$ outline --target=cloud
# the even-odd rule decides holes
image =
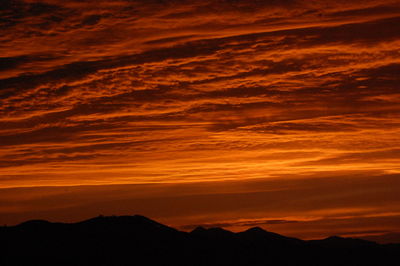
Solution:
[[[317,223],[320,231],[338,221],[338,232],[348,233],[365,220],[370,223],[365,230],[390,231],[391,227],[376,228],[382,214],[389,224],[395,224],[398,203],[390,190],[397,181],[393,176],[400,172],[398,159],[400,123],[399,110],[399,11],[396,1],[237,1],[5,1],[1,7],[0,86],[0,185],[4,202],[11,202],[13,192],[22,197],[20,203],[8,206],[2,205],[5,221],[15,221],[39,215],[66,218],[61,212],[74,213],[74,218],[86,216],[81,210],[91,209],[90,214],[97,215],[103,205],[106,210],[126,213],[132,210],[163,218],[177,225],[192,224],[231,224],[231,228],[260,223],[290,232],[296,228],[299,235],[318,235],[317,230],[299,233],[300,224],[310,228]],[[146,198],[146,204],[140,205],[142,198],[131,196],[125,185]],[[22,200],[28,190],[38,198],[30,202]],[[42,198],[58,200],[60,208],[45,203]],[[143,195],[138,192],[140,184],[152,184]],[[234,182],[244,181],[252,189],[245,191]],[[102,203],[99,195],[110,190],[109,198]],[[47,187],[61,187],[54,196]],[[349,210],[356,212],[359,217],[348,218]],[[231,185],[229,193],[218,182]],[[378,203],[387,207],[384,213],[377,207]],[[182,195],[183,190],[202,192]],[[264,182],[262,191],[256,190],[260,182]],[[301,211],[314,218],[309,221]],[[213,192],[203,192],[203,186]],[[160,201],[166,210],[160,210]],[[376,199],[376,204],[366,199]]]

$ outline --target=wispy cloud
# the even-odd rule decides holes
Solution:
[[[289,180],[314,180],[314,176],[339,176],[343,173],[362,173],[364,177],[393,181],[390,175],[399,173],[400,128],[399,85],[400,61],[400,8],[397,1],[275,1],[58,1],[4,0],[0,9],[0,130],[0,189],[36,188],[45,195],[50,192],[39,187],[67,187],[98,185],[180,184],[218,181],[271,180],[282,184]],[[261,222],[287,220],[285,214],[279,213],[271,219],[256,215]],[[319,193],[319,187],[302,195],[318,208],[312,193]],[[263,209],[261,196],[251,202],[260,213]],[[398,205],[382,194],[382,202],[390,201],[395,212]],[[216,223],[226,220],[220,217],[203,223]],[[201,224],[201,220],[187,220],[188,224]],[[385,181],[381,187],[394,187],[389,181]],[[234,205],[245,196],[228,201]],[[372,183],[362,188],[369,193]],[[339,189],[353,187],[350,182]],[[156,208],[148,202],[147,209]],[[299,199],[292,195],[287,200]],[[341,204],[337,200],[331,207]]]

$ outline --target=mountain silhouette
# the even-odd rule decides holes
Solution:
[[[251,228],[243,232],[235,233],[219,228],[207,228],[199,227],[190,232],[183,232],[167,226],[140,215],[132,216],[101,216],[76,223],[53,223],[41,220],[31,220],[15,226],[0,227],[0,265],[102,265],[183,265],[187,266],[262,265],[398,265],[399,244],[381,245],[371,241],[349,238],[344,238],[335,236],[320,240],[306,241],[277,234],[258,227]]]

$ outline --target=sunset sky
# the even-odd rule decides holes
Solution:
[[[72,222],[100,215],[140,214],[183,230],[192,230],[196,225],[219,226],[236,232],[256,225],[278,233],[307,239],[320,238],[331,235],[362,236],[400,233],[400,0],[393,0],[252,0],[119,0],[115,1],[37,0],[0,0],[0,224],[14,225],[29,219]]]

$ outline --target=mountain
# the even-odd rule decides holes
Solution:
[[[0,265],[9,266],[24,265],[111,265],[115,266],[124,265],[149,265],[153,266],[164,265],[206,266],[227,265],[237,266],[246,265],[254,266],[259,265],[398,265],[396,260],[400,251],[400,245],[380,245],[374,242],[358,239],[335,237],[320,240],[306,241],[277,234],[258,227],[251,228],[243,232],[235,233],[219,228],[207,228],[199,227],[189,233],[180,231],[139,215],[132,216],[101,216],[77,223],[52,223],[47,221],[37,220],[30,221],[11,227],[0,227]]]
[[[312,240],[308,242],[321,246],[329,248],[352,248],[371,247],[375,247],[380,246],[376,243],[371,241],[359,239],[351,238],[345,238],[337,236],[332,236],[325,239],[319,240]]]

